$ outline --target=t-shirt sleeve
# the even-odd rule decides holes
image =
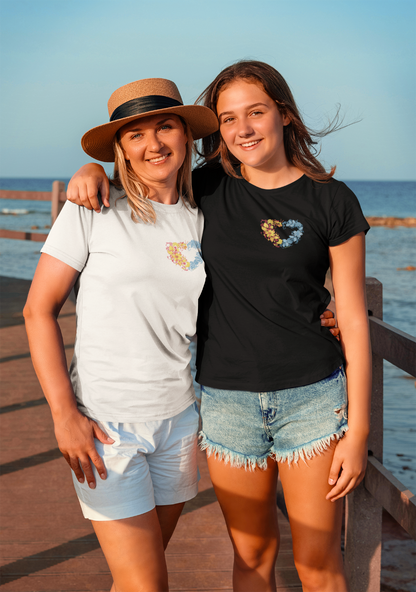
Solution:
[[[41,251],[59,260],[80,272],[84,267],[88,258],[89,250],[89,241],[91,230],[93,212],[67,201],[61,211],[55,222]]]
[[[343,183],[339,182],[331,206],[330,213],[329,246],[336,246],[346,241],[350,238],[361,232],[367,233],[370,228],[369,224],[364,216],[358,200],[354,193]]]

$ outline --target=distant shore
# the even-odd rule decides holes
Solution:
[[[381,226],[388,227],[392,228],[400,226],[409,227],[416,227],[416,217],[408,217],[402,218],[385,216],[381,217],[375,216],[367,216],[366,218],[368,222],[371,227],[376,226]]]

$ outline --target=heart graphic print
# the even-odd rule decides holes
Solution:
[[[277,248],[288,248],[298,243],[304,233],[303,226],[299,221],[293,220],[288,220],[286,221],[269,219],[267,220],[261,220],[261,229],[263,236]],[[287,239],[282,239],[276,231],[275,227],[280,228],[285,228],[294,229]]]
[[[166,249],[168,254],[168,258],[175,264],[185,271],[191,271],[197,268],[203,261],[201,255],[201,247],[200,242],[194,240],[187,242],[166,242]],[[196,250],[196,254],[190,262],[182,252]]]

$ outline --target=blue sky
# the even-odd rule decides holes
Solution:
[[[337,178],[346,179],[415,180],[416,176],[416,0],[212,0],[208,2],[185,0],[151,2],[142,0],[0,0],[0,177],[69,177],[79,166],[90,160],[80,148],[80,139],[85,131],[108,120],[107,99],[117,87],[140,78],[163,77],[176,81],[185,102],[192,103],[222,68],[241,58],[257,59],[270,63],[282,73],[291,87],[307,123],[312,127],[322,127],[333,114],[339,102],[346,122],[361,121],[323,140],[321,156],[326,165],[337,164]]]

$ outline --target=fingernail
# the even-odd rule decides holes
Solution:
[[[101,473],[100,476],[101,479],[105,480],[106,476],[105,473]]]
[[[89,486],[91,489],[95,489],[96,486],[94,482],[90,482],[89,485]]]
[[[81,477],[77,479],[80,481],[78,482],[83,483],[84,482],[84,478],[82,477]]]
[[[329,483],[330,485],[334,485],[335,484],[335,480],[333,479],[329,479]]]

